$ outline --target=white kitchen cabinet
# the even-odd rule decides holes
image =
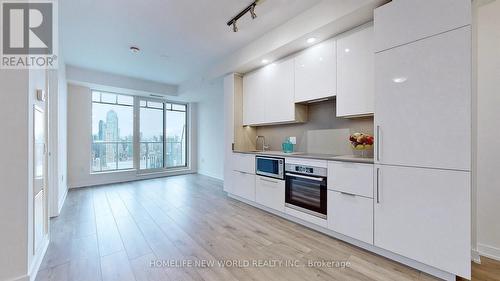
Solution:
[[[376,34],[375,47],[377,52],[421,39],[447,31],[471,24],[472,15],[471,0],[440,0],[426,1],[404,0],[395,0],[374,10],[375,34]]]
[[[336,113],[337,117],[348,117],[372,115],[374,112],[374,81],[375,77],[374,68],[374,61],[375,57],[374,48],[373,24],[359,30],[355,30],[342,35],[337,41],[337,82]]]
[[[283,212],[285,211],[285,181],[261,176],[256,176],[255,190],[256,198],[256,202],[260,204],[275,210]]]
[[[327,185],[329,190],[333,190],[371,198],[373,198],[373,164],[328,161],[328,181]]]
[[[243,125],[264,125],[286,123],[304,122],[307,118],[307,105],[295,105],[294,98],[294,67],[293,58],[289,58],[284,60],[273,63],[255,71],[247,74],[243,77]]]
[[[330,39],[304,50],[295,57],[295,102],[299,102],[310,101],[335,96],[336,92],[336,49],[335,39]]]
[[[231,188],[231,192],[235,195],[251,201],[255,201],[255,174],[248,173],[239,171],[233,171],[232,173],[231,180],[233,185]]]
[[[470,172],[381,165],[376,165],[376,175],[375,179],[376,191],[374,213],[374,244],[379,247],[434,267],[466,278],[470,278],[471,254],[471,213]]]
[[[268,82],[266,78],[266,74],[263,70],[259,70],[246,74],[243,78],[243,125],[260,124],[265,122],[265,111],[266,95],[268,91]]]
[[[334,231],[370,244],[373,244],[373,199],[346,193],[328,190],[328,228]]]
[[[470,26],[468,26],[375,54],[376,77],[375,88],[375,113],[376,137],[375,159],[377,163],[395,165],[467,170],[471,170],[471,33]]]
[[[265,91],[265,123],[279,123],[293,121],[295,120],[294,88],[293,84],[294,78],[294,68],[293,59],[289,59],[281,62],[275,63],[265,67],[262,70],[266,79],[267,86]]]
[[[251,174],[255,174],[255,155],[253,154],[237,153],[233,153],[232,168],[233,170],[238,171],[239,171]]]

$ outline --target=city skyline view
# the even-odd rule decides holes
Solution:
[[[134,154],[133,150],[134,134],[134,110],[132,97],[106,93],[93,92],[92,121],[92,168],[94,172],[125,169],[132,169],[134,165]],[[163,104],[155,102],[141,101],[139,113],[139,140],[140,154],[139,169],[157,169],[182,166],[186,165],[186,106],[167,103]],[[166,134],[164,139],[163,133],[164,129]],[[164,121],[163,114],[165,114],[165,125]]]

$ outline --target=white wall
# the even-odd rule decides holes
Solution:
[[[68,184],[69,188],[89,186],[136,180],[180,174],[195,171],[192,165],[188,171],[173,171],[144,175],[138,175],[136,171],[132,170],[121,171],[115,172],[91,173],[91,144],[92,140],[91,131],[92,122],[91,89],[85,86],[76,85],[68,84],[68,121],[67,125],[68,141]],[[196,150],[190,147],[190,163],[196,162]],[[192,133],[195,127],[191,125],[189,134],[192,138],[197,135]],[[195,144],[197,139],[192,139],[191,142]]]
[[[500,41],[500,1],[495,1],[479,8],[478,13],[477,39],[478,47],[478,67],[477,71],[478,79],[478,107],[477,166],[477,231],[478,249],[481,255],[488,256],[493,258],[500,259],[500,174],[498,170],[500,166],[499,162],[500,156],[500,130],[499,126],[500,116]]]
[[[197,110],[198,140],[197,146],[198,148],[198,173],[223,180],[224,142],[224,101],[223,78],[212,81],[211,85],[206,85],[197,93],[201,99],[197,104],[198,112]]]
[[[0,130],[2,134],[0,141],[0,171],[2,196],[0,196],[0,220],[2,224],[0,234],[0,280],[7,280],[21,276],[27,273],[28,232],[28,209],[27,205],[28,193],[28,114],[29,104],[27,90],[29,76],[27,71],[0,70],[0,83],[1,87],[0,102]]]
[[[68,188],[67,185],[67,92],[66,69],[63,61],[59,59],[59,65],[58,69],[49,71],[49,117],[50,121],[49,128],[49,153],[50,184],[53,192],[49,193],[50,199],[50,217],[58,216],[65,200]]]
[[[42,70],[0,70],[0,83],[1,87],[0,102],[0,130],[4,137],[0,138],[0,171],[2,196],[0,196],[0,220],[1,224],[0,239],[0,280],[28,280],[30,275],[36,272],[45,248],[48,243],[48,236],[44,240],[44,246],[33,252],[33,203],[34,199],[33,188],[33,106],[37,103],[34,98],[36,89],[46,89],[46,72]]]

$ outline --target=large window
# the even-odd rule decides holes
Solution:
[[[188,108],[186,104],[176,103],[97,91],[92,91],[92,172],[98,172],[131,169],[137,169],[145,171],[187,167],[187,128]],[[133,147],[138,148],[135,152]]]
[[[117,170],[130,169],[134,167],[133,162],[133,97],[129,96],[92,91],[92,162],[91,164],[92,172],[96,172]]]

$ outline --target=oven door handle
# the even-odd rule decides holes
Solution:
[[[321,182],[325,179],[321,178],[319,178],[308,176],[294,174],[290,173],[286,173],[286,176],[288,176],[300,178],[312,180],[316,181]]]

